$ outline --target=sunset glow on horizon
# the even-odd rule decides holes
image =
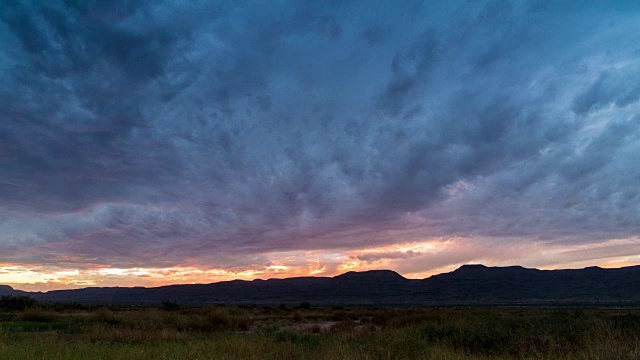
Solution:
[[[335,276],[348,271],[389,269],[409,278],[425,278],[472,262],[492,266],[516,265],[544,269],[640,265],[640,61],[637,35],[640,28],[640,2],[466,1],[194,1],[51,1],[31,0],[0,3],[0,151],[0,284],[23,290],[44,291],[95,286],[151,286],[307,276]]]
[[[412,271],[411,267],[407,267],[406,260],[418,258],[425,260],[440,258],[447,258],[464,250],[457,248],[462,241],[445,241],[440,239],[435,241],[405,243],[353,251],[337,252],[310,251],[297,253],[293,252],[268,254],[272,265],[257,265],[245,268],[223,269],[200,266],[174,266],[161,268],[145,267],[122,268],[106,267],[87,267],[79,269],[46,268],[38,265],[12,264],[0,264],[0,282],[24,291],[44,291],[90,287],[120,286],[127,287],[139,286],[150,287],[178,284],[203,284],[222,281],[282,278],[305,276],[335,276],[350,271],[362,271],[382,269],[407,269],[399,272],[406,277],[419,279],[454,270],[458,267],[467,263],[481,263],[496,266],[507,266],[527,264],[540,269],[556,269],[598,266],[607,268],[636,265],[640,262],[640,255],[629,256],[620,254],[628,251],[628,246],[637,247],[637,239],[617,240],[595,246],[576,246],[569,248],[543,249],[511,249],[508,254],[518,252],[525,254],[529,251],[536,251],[537,257],[524,256],[520,259],[514,258],[500,259],[501,250],[487,257],[430,268],[426,271]],[[587,254],[576,258],[575,252]],[[474,251],[472,248],[463,251]]]

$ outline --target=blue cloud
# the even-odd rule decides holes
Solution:
[[[637,190],[640,173],[633,164],[638,152],[638,49],[634,43],[639,13],[635,2],[588,2],[565,4],[533,1],[441,2],[266,2],[59,2],[27,1],[0,5],[0,42],[11,45],[0,50],[0,226],[0,248],[10,248],[15,257],[45,258],[43,245],[58,244],[55,251],[111,263],[179,263],[185,258],[218,259],[223,267],[228,254],[252,255],[286,249],[356,248],[396,241],[380,230],[423,236],[497,237],[505,240],[590,242],[639,234]]]

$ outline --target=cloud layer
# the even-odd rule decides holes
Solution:
[[[0,106],[0,262],[65,268],[206,266],[227,269],[274,266],[273,253],[325,251],[370,262],[404,258],[415,273],[436,267],[424,262],[426,253],[392,249],[380,254],[350,252],[408,242],[453,239],[472,245],[474,252],[445,261],[441,266],[494,256],[485,239],[495,246],[593,246],[617,239],[636,239],[640,232],[640,167],[636,166],[640,148],[640,49],[635,38],[640,28],[640,7],[633,2],[586,1],[565,5],[539,1],[403,1],[275,2],[123,1],[102,2],[46,1],[4,2],[0,8]],[[500,262],[519,258],[506,251]]]

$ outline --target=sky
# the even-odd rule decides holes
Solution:
[[[225,280],[301,276],[331,276],[353,270],[392,269],[409,278],[422,278],[472,262],[495,266],[518,265],[548,269],[593,266],[614,267],[640,264],[640,1],[399,1],[387,0],[159,1],[0,0],[0,282],[19,289],[40,291],[91,286],[156,286],[174,283],[207,283]]]

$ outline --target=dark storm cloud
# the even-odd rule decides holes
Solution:
[[[640,234],[639,169],[633,164],[640,152],[638,47],[634,46],[639,14],[633,3],[586,2],[574,8],[539,1],[437,2],[200,2],[157,1],[64,2],[26,1],[0,4],[0,72],[0,247],[4,260],[59,262],[74,256],[99,264],[170,265],[187,261],[228,266],[251,262],[262,252],[300,249],[353,248],[433,236],[494,237],[522,241],[594,241]]]

